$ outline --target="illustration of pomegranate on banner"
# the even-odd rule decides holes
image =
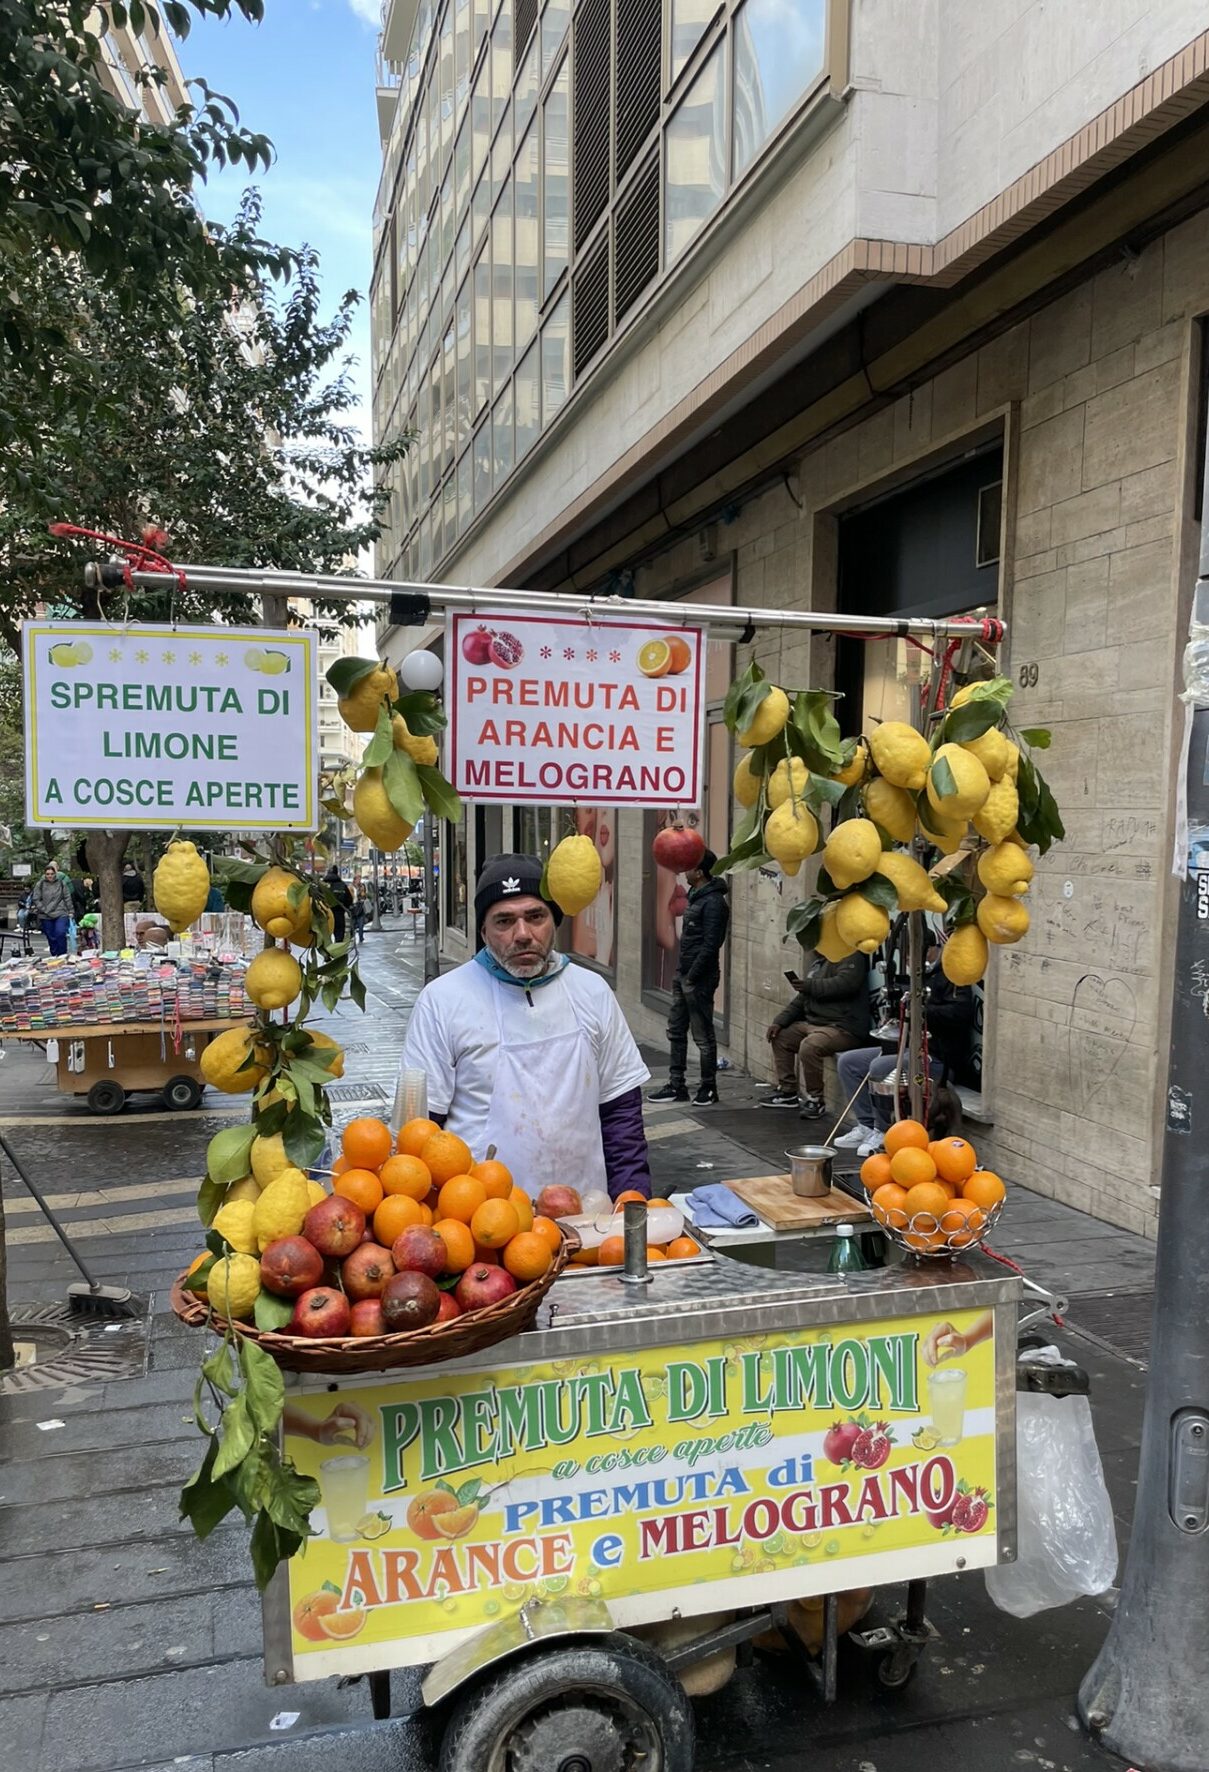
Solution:
[[[517,613],[498,618],[451,613],[446,643],[450,778],[459,793],[471,801],[534,805],[624,805],[673,809],[699,806],[703,784],[705,692],[705,635],[700,626],[666,630],[652,623],[588,617],[560,619]]]

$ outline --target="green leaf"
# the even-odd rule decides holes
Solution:
[[[354,970],[349,973],[348,986],[349,999],[364,1013],[366,1002],[366,988],[358,972]]]
[[[369,660],[351,657],[341,657],[334,662],[325,673],[326,679],[339,698],[346,698],[352,689],[378,668],[380,662],[377,658]]]
[[[217,1258],[224,1258],[230,1251],[230,1247],[219,1233],[211,1229],[207,1234],[205,1240],[205,1247]]]
[[[240,1392],[224,1410],[221,1423],[221,1440],[213,1471],[215,1478],[225,1474],[239,1464],[251,1449],[255,1440],[255,1431],[250,1416],[246,1396]]]
[[[761,865],[766,858],[761,830],[740,843],[735,844],[727,855],[719,859],[712,870],[712,877],[719,877],[729,871]]]
[[[729,687],[724,703],[723,713],[725,724],[732,733],[748,728],[760,704],[771,691],[771,686],[760,666],[753,661],[744,672]]]
[[[254,1321],[257,1328],[263,1331],[273,1331],[282,1329],[291,1321],[293,1313],[293,1302],[262,1289],[254,1304]]]
[[[414,828],[423,814],[424,796],[416,766],[405,750],[392,750],[383,767],[383,783],[390,803],[396,813],[408,824]]]
[[[1052,742],[1052,734],[1049,729],[1041,728],[1026,728],[1021,731],[1019,736],[1031,749],[1048,750]]]
[[[245,1336],[240,1342],[239,1359],[245,1382],[248,1413],[255,1429],[264,1434],[272,1434],[280,1422],[284,1405],[284,1386],[281,1371],[272,1357]]]
[[[394,704],[395,711],[401,714],[414,737],[435,736],[446,728],[448,722],[447,717],[436,698],[431,692],[418,691],[401,695]]]
[[[278,1101],[258,1113],[255,1122],[255,1130],[258,1136],[271,1137],[281,1130],[289,1110],[288,1104],[284,1101]]]
[[[943,742],[969,743],[999,724],[1003,711],[997,703],[989,699],[976,700],[972,700],[953,710],[946,716],[943,725]]]
[[[263,1506],[279,1528],[297,1535],[299,1542],[311,1533],[310,1514],[321,1498],[319,1485],[316,1481],[299,1473],[290,1460],[283,1460],[270,1472]]]
[[[998,676],[991,679],[977,681],[965,687],[969,692],[963,706],[982,701],[988,700],[998,705],[1001,709],[1006,707],[1013,693],[1013,685],[1010,678],[1003,676]]]
[[[200,1222],[208,1228],[213,1222],[214,1218],[224,1202],[227,1194],[227,1187],[219,1184],[208,1177],[201,1182],[197,1198],[197,1208]]]
[[[891,913],[897,912],[898,906],[898,895],[895,886],[886,876],[875,873],[852,890],[859,894],[875,905]]]
[[[947,758],[939,757],[933,761],[929,773],[929,778],[937,797],[943,800],[957,794],[957,784]]]
[[[934,877],[933,885],[942,898],[946,900],[945,925],[951,928],[974,919],[975,911],[975,901],[969,885],[959,873]]]
[[[731,838],[732,848],[737,847],[748,841],[756,832],[760,826],[762,816],[759,803],[749,809],[733,833]]]
[[[361,759],[363,767],[380,767],[384,765],[394,748],[390,712],[385,702],[379,707],[377,722],[373,736],[364,751]]]
[[[251,1147],[259,1129],[255,1124],[243,1124],[221,1130],[210,1139],[206,1152],[207,1174],[211,1181],[225,1187],[245,1177],[249,1172],[249,1158]]]
[[[206,1282],[211,1271],[219,1257],[212,1253],[194,1272],[183,1279],[181,1283],[183,1288],[199,1296],[204,1296],[206,1292]]]
[[[279,1563],[293,1555],[302,1543],[301,1536],[278,1527],[263,1507],[256,1517],[250,1540],[249,1547],[256,1587],[262,1592],[266,1589]]]
[[[436,767],[427,765],[417,765],[416,770],[426,803],[436,816],[454,822],[460,818],[462,809],[460,797],[450,784]]]
[[[1043,777],[1030,758],[1021,754],[1017,783],[1019,802],[1017,830],[1026,843],[1038,847],[1041,854],[1047,853],[1053,842],[1065,837],[1065,828],[1054,797]]]
[[[229,1397],[233,1397],[237,1394],[236,1369],[229,1344],[224,1340],[202,1364],[201,1369],[202,1376],[217,1389]]]
[[[317,1160],[321,1154],[325,1143],[325,1133],[322,1123],[312,1115],[307,1115],[297,1107],[287,1120],[283,1135],[284,1146],[291,1163],[306,1172]]]
[[[291,880],[286,892],[287,906],[293,912],[297,912],[301,908],[308,895],[306,883],[300,878],[296,877]]]
[[[812,772],[803,797],[811,810],[817,814],[825,808],[838,807],[847,793],[842,783],[836,782],[823,775]]]
[[[189,1520],[198,1539],[204,1541],[236,1504],[234,1496],[226,1483],[215,1477],[214,1468],[219,1448],[218,1439],[212,1435],[202,1464],[182,1489],[179,1505],[181,1518]]]
[[[843,742],[839,726],[833,711],[833,697],[826,691],[799,691],[795,698],[790,718],[793,726],[805,742],[808,753],[805,760],[811,768],[825,774],[842,766]]]
[[[225,887],[229,883],[240,883],[255,886],[268,870],[268,864],[262,861],[246,862],[237,857],[229,856],[219,856],[214,859],[212,871],[214,878]]]

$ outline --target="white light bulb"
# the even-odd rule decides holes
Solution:
[[[410,689],[420,691],[436,691],[442,683],[444,671],[442,662],[433,652],[421,649],[411,653],[404,658],[400,667],[399,675],[404,685]]]

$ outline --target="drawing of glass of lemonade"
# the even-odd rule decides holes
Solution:
[[[933,1425],[942,1445],[954,1445],[962,1440],[967,1389],[967,1374],[964,1369],[947,1366],[931,1372],[928,1376],[928,1392]]]
[[[319,1477],[323,1504],[326,1511],[329,1537],[336,1542],[347,1542],[358,1538],[357,1523],[367,1510],[369,1485],[369,1459],[361,1454],[348,1454],[329,1459],[320,1464]]]

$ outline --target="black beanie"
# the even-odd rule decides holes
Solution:
[[[476,934],[481,937],[482,924],[488,912],[494,905],[507,898],[526,896],[542,897],[540,889],[543,867],[540,859],[534,856],[513,853],[498,856],[485,863],[479,875],[475,895]],[[551,910],[556,926],[561,924],[563,914],[560,908],[549,899],[542,899]]]

